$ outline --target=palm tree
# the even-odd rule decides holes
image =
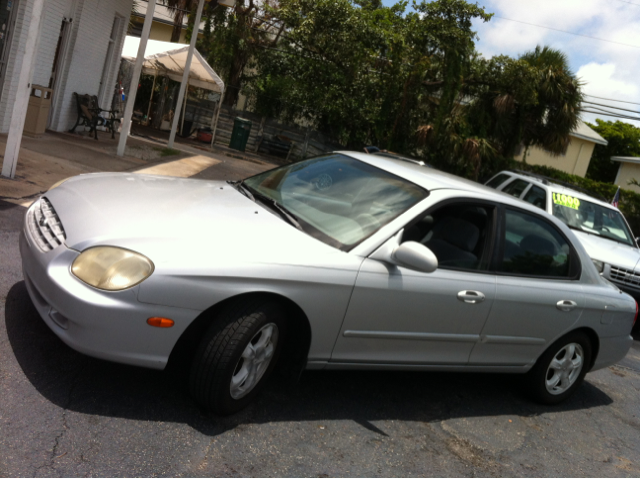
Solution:
[[[174,19],[173,29],[170,42],[179,42],[183,26],[185,14],[193,10],[197,5],[197,0],[163,0],[163,2],[168,8]]]
[[[555,155],[564,154],[570,141],[569,134],[578,127],[580,106],[584,98],[581,88],[582,84],[569,68],[567,56],[562,52],[548,47],[537,46],[534,50],[524,54],[519,58],[535,69],[537,78],[537,104],[525,107],[522,116],[522,134],[521,138],[525,149],[535,145],[539,146]]]

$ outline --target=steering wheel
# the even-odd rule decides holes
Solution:
[[[317,178],[312,181],[313,184],[317,190],[324,191],[328,190],[332,187],[333,183],[333,179],[330,175],[326,173],[321,173]]]

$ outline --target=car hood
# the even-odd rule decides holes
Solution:
[[[580,241],[591,258],[597,260],[623,268],[633,270],[637,267],[640,260],[640,251],[635,247],[629,246],[618,242],[575,230],[572,231]]]
[[[51,202],[65,230],[67,246],[78,251],[97,245],[109,245],[128,248],[146,255],[158,266],[166,263],[181,264],[203,261],[213,256],[236,262],[240,256],[244,262],[254,259],[263,261],[295,261],[297,255],[300,261],[315,255],[335,254],[340,252],[300,231],[265,208],[246,197],[226,182],[198,180],[161,176],[120,173],[101,173],[73,177],[45,195]]]

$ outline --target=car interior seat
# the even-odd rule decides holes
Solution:
[[[464,219],[450,216],[446,216],[439,221],[437,230],[429,240],[425,242],[426,246],[431,249],[438,259],[439,264],[453,266],[472,268],[476,268],[478,261],[478,256],[473,253],[478,243],[480,236],[480,231],[478,227],[469,221]]]

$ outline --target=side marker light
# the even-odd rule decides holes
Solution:
[[[170,319],[166,318],[158,317],[152,317],[147,319],[147,324],[154,327],[163,328],[169,328],[173,326],[174,325],[174,321]]]

